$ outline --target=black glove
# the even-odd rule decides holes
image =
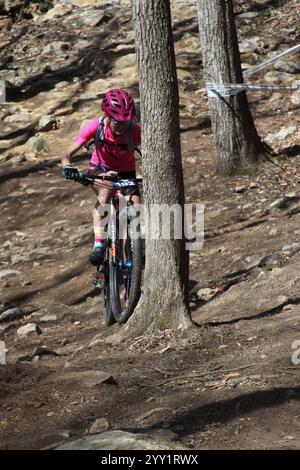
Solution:
[[[74,168],[70,165],[66,165],[63,169],[62,175],[67,179],[74,179],[79,176],[79,173],[77,168]]]

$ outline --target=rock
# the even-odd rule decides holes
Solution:
[[[20,362],[29,362],[36,359],[39,360],[41,356],[51,355],[56,356],[60,356],[60,354],[47,348],[46,346],[41,346],[43,347],[39,347],[35,348],[33,352],[29,355],[19,357],[17,361]]]
[[[102,339],[102,334],[98,334],[100,335],[96,335],[91,341],[88,346],[89,348],[93,348],[95,346],[104,342],[103,337]],[[88,313],[92,313],[94,312],[90,312]],[[94,311],[94,306],[93,309]],[[90,310],[92,310],[91,308]]]
[[[2,120],[6,118],[6,117],[11,115],[11,112],[6,108],[0,107],[0,120]]]
[[[255,267],[259,266],[263,259],[264,261],[265,257],[266,256],[256,255],[252,255],[254,256],[249,256],[245,258],[245,264],[247,269],[251,269]]]
[[[20,274],[20,271],[14,270],[8,270],[10,269],[6,270],[0,271],[0,279],[6,278],[8,276],[16,274]]]
[[[234,187],[234,192],[237,193],[242,193],[246,191],[248,189],[244,186],[239,186],[235,188]]]
[[[269,209],[276,208],[282,209],[286,209],[292,204],[298,201],[299,201],[300,196],[295,192],[291,192],[286,194],[282,197],[274,201],[269,207]]]
[[[89,26],[94,27],[98,26],[109,18],[105,12],[103,11],[96,11],[83,16],[82,19],[82,23],[85,25]]]
[[[105,418],[99,418],[93,423],[88,432],[90,434],[97,434],[107,430],[110,426],[110,425],[107,419]]]
[[[248,24],[252,23],[259,15],[259,13],[255,12],[244,12],[246,13],[242,13],[236,16],[236,18],[239,22],[243,23]]]
[[[24,314],[20,308],[18,307],[14,307],[16,308],[9,309],[4,312],[0,315],[0,322],[12,321],[16,319],[21,318]]]
[[[97,5],[100,3],[99,0],[64,0],[69,3],[71,3],[70,4],[80,8],[81,7],[87,7],[91,5]],[[105,1],[106,4],[109,2]]]
[[[13,25],[13,23],[11,19],[9,18],[4,18],[0,19],[0,30],[5,31],[7,31],[11,29]]]
[[[278,101],[282,99],[282,93],[279,92],[275,92],[274,94],[273,92],[269,100],[271,103],[275,101]]]
[[[281,72],[274,70],[275,71],[270,71],[265,74],[264,78],[267,82],[276,84],[287,83],[291,83],[294,79],[295,78],[293,74],[290,74],[285,72]]]
[[[159,407],[148,411],[142,415],[136,418],[136,421],[140,423],[145,426],[145,425],[150,426],[154,425],[152,424],[158,421],[162,421],[165,417],[166,422],[169,418],[170,414],[174,416],[174,411],[170,408],[163,407]]]
[[[29,252],[28,254],[24,255],[12,255],[11,258],[11,265],[13,266],[14,264],[25,263],[28,261],[30,261],[31,256]]]
[[[57,127],[57,122],[55,118],[53,116],[49,115],[44,115],[46,116],[41,117],[40,122],[39,120],[38,130],[42,132],[44,131],[44,132],[58,128]]]
[[[10,163],[13,167],[18,166],[19,166],[20,163],[23,163],[27,161],[27,157],[26,159],[25,155],[21,154],[22,155],[18,155],[10,159]]]
[[[73,381],[77,382],[81,384],[81,386],[92,387],[106,383],[107,384],[112,384],[116,385],[116,381],[112,375],[106,373],[101,371],[92,370],[90,371],[82,371],[78,372],[66,373],[61,377],[60,376],[59,380],[64,381],[68,380],[69,381]]]
[[[254,0],[252,3],[252,8],[255,9],[259,10],[266,9],[272,2],[272,0]]]
[[[300,243],[294,242],[296,243],[294,243],[290,245],[286,245],[282,247],[282,252],[287,255],[290,256],[294,255],[296,253],[300,250]]]
[[[297,131],[297,127],[292,125],[290,126],[289,126],[281,128],[279,132],[271,134],[271,133],[266,136],[265,139],[267,142],[272,143],[276,140],[283,140],[287,138],[288,136],[293,134]]]
[[[32,357],[37,356],[51,355],[56,356],[60,356],[60,354],[55,351],[49,349],[45,346],[43,346],[35,348],[33,352],[32,353]]]
[[[22,123],[26,124],[31,121],[32,118],[30,114],[26,113],[19,113],[17,114],[11,115],[5,118],[5,122],[8,123]]]
[[[49,314],[51,315],[44,315],[40,317],[39,316],[39,321],[44,322],[58,321],[56,320],[58,319],[57,315],[52,314],[54,315]]]
[[[72,12],[73,8],[72,9],[72,5],[64,4],[56,4],[53,9],[48,10],[46,14],[42,19],[42,21],[52,20],[53,19],[61,17],[67,14]]]
[[[178,434],[177,434],[169,429],[161,429],[157,428],[157,429],[154,428],[149,431],[151,434],[152,435],[163,440],[178,441],[179,437]]]
[[[17,335],[20,337],[25,337],[29,335],[36,334],[40,335],[42,333],[41,329],[35,324],[33,323],[29,323],[21,327],[17,330]]]
[[[300,63],[292,62],[286,62],[282,60],[278,60],[274,65],[274,69],[280,72],[285,72],[291,74],[296,74],[300,72]]]
[[[261,279],[265,277],[265,272],[262,270],[261,269],[257,276],[257,279]]]
[[[280,33],[284,36],[295,34],[297,31],[298,30],[294,27],[290,27],[292,28],[282,28],[280,31]]]
[[[291,101],[293,105],[299,106],[300,104],[300,89],[292,93],[291,97]]]
[[[67,51],[70,49],[70,45],[68,43],[60,41],[54,41],[43,48],[43,54],[58,53],[59,53],[62,51]]]
[[[11,233],[15,235],[14,236],[22,239],[23,241],[26,237],[26,233],[18,230],[15,231]],[[17,197],[19,196],[17,195],[16,195]]]
[[[73,433],[70,431],[62,431],[58,432],[58,435],[60,435],[65,439],[70,439],[68,438],[72,437]]]
[[[55,85],[55,89],[59,89],[64,88],[69,86],[69,82],[65,81],[61,81],[63,82],[60,82]],[[73,106],[72,109],[73,111]]]
[[[261,39],[258,37],[251,37],[253,38],[248,38],[243,40],[239,45],[240,54],[241,53],[256,52],[260,52],[259,51],[261,47],[260,42],[261,44]]]
[[[282,262],[282,258],[279,253],[273,253],[275,254],[265,256],[261,258],[261,259],[257,266],[260,267],[267,266],[271,266],[278,265]]]
[[[11,328],[12,325],[11,324],[7,324],[5,325],[0,325],[0,334],[3,333]]]
[[[215,291],[209,288],[203,288],[199,290],[198,289],[197,294],[198,298],[204,301],[208,301],[209,300],[215,295]]]
[[[247,269],[251,269],[255,267],[261,267],[265,266],[278,265],[282,260],[282,259],[279,253],[274,253],[271,255],[266,255],[262,256],[260,255],[256,255],[250,256],[245,259],[245,262]]]
[[[29,151],[32,152],[37,153],[43,151],[47,152],[49,151],[49,147],[47,142],[45,140],[38,137],[31,137],[27,142],[26,144]]]
[[[116,73],[120,73],[120,70],[127,69],[128,69],[129,73],[131,73],[132,69],[136,69],[136,55],[133,53],[129,54],[123,55],[121,57],[115,60],[114,65],[114,69]]]
[[[254,206],[252,205],[254,204],[248,203],[244,203],[246,204],[241,204],[237,206],[239,208],[237,209],[243,210],[247,209]]]
[[[68,225],[69,221],[66,219],[62,219],[64,220],[60,220],[53,222],[53,224],[51,225],[55,226],[62,227],[62,228]]]
[[[159,435],[158,437],[154,436],[149,433],[139,433],[127,432],[119,430],[105,432],[66,443],[57,447],[56,450],[131,450],[188,450],[188,448],[182,444],[163,439]]]
[[[281,305],[289,302],[289,298],[287,296],[283,295],[279,295],[276,299],[277,302],[279,302],[277,303]]]

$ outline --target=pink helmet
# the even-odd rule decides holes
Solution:
[[[136,114],[135,105],[134,101],[131,95],[126,91],[122,89],[112,89],[105,93],[102,103],[101,107],[103,111],[113,118],[120,121],[128,121],[133,120]]]

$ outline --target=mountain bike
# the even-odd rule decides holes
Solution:
[[[116,322],[121,323],[125,323],[132,314],[139,300],[141,291],[141,282],[143,266],[142,243],[140,221],[134,211],[130,211],[130,207],[134,205],[131,199],[127,200],[126,206],[120,211],[119,203],[122,190],[129,188],[133,189],[142,183],[142,179],[138,178],[134,179],[122,179],[117,177],[105,176],[96,176],[79,172],[70,178],[86,186],[91,185],[101,185],[100,180],[111,180],[115,191],[109,202],[110,208],[108,227],[108,232],[104,262],[103,264],[97,267],[94,283],[96,287],[102,292],[103,306],[103,313],[105,324],[109,326]]]

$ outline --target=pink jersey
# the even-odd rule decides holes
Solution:
[[[135,161],[134,152],[117,146],[109,145],[105,144],[98,147],[98,154],[94,149],[90,163],[97,165],[101,163],[109,170],[121,172],[129,172],[135,170]],[[95,140],[97,131],[99,124],[99,119],[95,119],[91,121],[84,127],[79,136],[75,137],[75,142],[80,145],[84,145],[91,140]],[[113,144],[126,144],[126,133],[121,136],[117,136],[112,133],[108,125],[107,120],[105,120],[105,141],[111,142]],[[140,145],[141,141],[141,129],[139,124],[134,124],[132,129],[133,135],[133,141],[136,146]],[[100,156],[101,162],[99,161],[98,155]]]

